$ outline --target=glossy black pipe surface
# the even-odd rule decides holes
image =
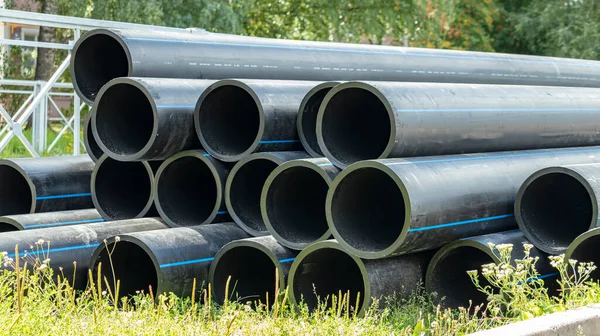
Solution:
[[[72,210],[53,212],[31,214],[13,215],[4,216],[0,217],[0,232],[4,232],[47,228],[72,225],[98,223],[106,221],[105,220],[96,209],[84,209],[82,210]]]
[[[96,141],[93,135],[92,126],[91,122],[92,116],[96,111],[93,105],[86,117],[83,130],[84,134],[84,144],[87,153],[94,162],[97,162],[104,153]]]

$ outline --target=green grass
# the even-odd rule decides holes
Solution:
[[[73,149],[74,139],[72,131],[68,130],[61,137],[55,146],[49,151],[39,154],[43,156],[49,156],[68,155],[73,153]],[[4,150],[0,154],[0,158],[32,157],[19,139],[15,135],[11,140]],[[51,124],[47,130],[47,146],[49,146],[55,139],[58,135],[63,125],[61,124]],[[31,142],[32,136],[32,129],[24,129],[23,133],[27,139]],[[82,144],[80,147],[80,152],[85,154],[85,148]],[[80,135],[83,140],[83,131],[81,131]]]

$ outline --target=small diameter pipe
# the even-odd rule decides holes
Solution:
[[[2,188],[0,188],[0,216],[6,215],[49,212],[67,210],[87,209],[93,207],[90,189],[90,178],[95,164],[88,155],[74,156],[11,159],[0,159],[0,181],[2,181]]]
[[[302,151],[290,151],[288,152],[277,152],[257,153],[249,155],[236,163],[229,173],[225,186],[225,201],[227,209],[235,222],[250,235],[255,236],[259,236],[270,235],[262,218],[260,207],[260,199],[263,186],[270,173],[277,167],[287,161],[310,157],[307,153]]]
[[[45,228],[0,234],[0,251],[6,251],[9,258],[15,258],[15,246],[19,245],[19,254],[22,268],[24,262],[32,263],[28,267],[34,266],[37,259],[41,262],[46,259],[51,259],[49,264],[54,270],[55,274],[63,276],[73,284],[75,289],[80,290],[85,289],[88,279],[88,265],[94,251],[99,245],[104,245],[103,241],[107,238],[127,233],[163,229],[168,227],[158,218],[140,218],[130,220],[106,222]]]
[[[570,244],[565,253],[565,261],[572,259],[576,260],[579,262],[593,262],[597,268],[600,264],[600,255],[598,252],[598,246],[600,246],[600,228],[594,228],[580,235]],[[592,272],[590,276],[592,281],[596,281],[600,280],[600,271],[598,268]]]
[[[93,114],[95,110],[94,105],[90,110],[86,118],[83,130],[84,134],[84,145],[87,153],[94,162],[97,162],[104,153],[94,138],[92,129],[91,120]]]
[[[72,210],[34,214],[12,215],[0,217],[0,232],[5,232],[36,229],[55,227],[82,224],[100,223],[105,221],[96,209],[86,209],[84,210]]]
[[[229,281],[227,301],[237,301],[241,303],[251,302],[264,304],[275,302],[276,292],[285,293],[288,273],[292,263],[298,253],[287,248],[280,244],[271,236],[259,237],[237,240],[227,244],[216,254],[209,271],[209,282],[212,287],[212,296],[218,304],[223,304],[226,298],[226,288]]]
[[[378,299],[394,296],[400,300],[408,297],[419,289],[424,278],[426,267],[433,253],[425,252],[386,259],[372,260],[363,260],[347,253],[344,248],[334,240],[316,242],[299,253],[291,267],[288,278],[288,288],[290,300],[293,305],[297,306],[302,302],[307,305],[309,310],[315,310],[321,303],[331,307],[332,296],[349,295],[349,305],[352,311],[361,316],[371,307],[373,297]]]
[[[315,158],[289,161],[276,168],[268,177],[262,189],[260,204],[263,220],[272,236],[283,245],[294,250],[301,250],[314,242],[328,239],[332,236],[327,223],[324,205],[330,185],[335,177],[339,174],[340,170],[332,165],[330,161],[324,158]]]
[[[174,293],[180,297],[191,296],[195,280],[198,294],[204,289],[208,280],[209,267],[219,249],[231,241],[249,237],[246,233],[233,223],[202,225],[197,226],[136,233],[118,236],[120,241],[116,242],[114,237],[109,239],[95,250],[88,266],[97,273],[99,263],[102,263],[102,274],[112,280],[113,271],[120,283],[120,296],[135,295],[137,291],[149,292],[150,288],[155,295],[167,293]]]
[[[435,299],[445,307],[466,307],[479,305],[488,301],[486,295],[478,290],[475,286],[467,272],[473,270],[477,270],[481,286],[490,286],[486,279],[481,275],[482,265],[501,262],[497,248],[491,249],[488,243],[496,245],[505,244],[513,244],[511,259],[524,259],[524,249],[523,244],[529,244],[524,235],[518,230],[503,232],[466,238],[455,241],[445,246],[435,253],[428,266],[425,281],[426,290],[430,293],[436,293]],[[539,276],[533,279],[543,279],[546,287],[555,288],[554,284],[558,278],[558,271],[551,266],[547,254],[534,247],[530,250],[530,257],[540,259],[534,264]]]
[[[163,160],[176,153],[188,149],[196,149],[200,147],[194,128],[193,113],[196,102],[204,90],[215,81],[203,80],[196,80],[149,78],[117,78],[107,83],[100,91],[95,106],[95,112],[92,116],[92,126],[93,134],[100,148],[112,158],[119,161]]]
[[[231,220],[225,205],[223,197],[223,188],[232,165],[217,160],[202,150],[190,150],[176,154],[163,162],[156,173],[153,195],[157,210],[166,223],[173,227],[225,222]]]
[[[324,99],[319,111],[316,130],[319,144],[324,154],[338,167],[344,168],[350,164],[361,160],[517,150],[600,145],[600,133],[596,131],[600,126],[600,90],[589,88],[580,88],[460,84],[438,83],[348,82],[339,85],[329,91]]]
[[[592,164],[567,165],[542,169],[534,173],[525,180],[517,194],[514,208],[517,224],[528,240],[538,248],[548,253],[555,254],[563,254],[575,238],[587,231],[598,226],[598,206],[600,191],[600,163]]]
[[[351,253],[363,258],[373,259],[437,248],[460,238],[515,229],[517,225],[514,216],[514,204],[518,189],[528,176],[540,169],[563,164],[600,163],[600,147],[582,147],[566,149],[553,149],[430,157],[365,161],[354,164],[342,171],[333,182],[326,199],[326,212],[328,224],[335,238]]]
[[[317,117],[319,109],[326,95],[332,88],[341,82],[325,82],[316,86],[307,93],[303,99],[298,110],[297,123],[297,129],[300,141],[308,153],[315,158],[320,157],[325,157],[318,143],[316,131]]]
[[[263,152],[301,150],[302,146],[298,137],[296,123],[298,109],[303,98],[319,82],[260,80],[222,80],[215,83],[205,90],[196,105],[194,120],[197,133],[204,149],[216,158],[228,162],[235,162],[254,152]]]
[[[150,217],[158,215],[152,195],[152,190],[154,182],[154,173],[162,162],[158,161],[139,161],[135,162],[117,161],[104,154],[97,163],[92,174],[91,184],[92,198],[96,208],[106,219],[119,220],[143,217]]]

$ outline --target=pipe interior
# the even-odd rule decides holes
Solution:
[[[323,248],[312,252],[302,259],[296,270],[292,283],[296,303],[304,302],[310,311],[317,308],[319,304],[324,304],[331,308],[333,294],[338,298],[340,290],[343,295],[350,292],[350,305],[353,309],[360,310],[364,302],[365,290],[365,284],[359,267],[353,259],[347,254],[337,249],[327,248]],[[355,307],[358,293],[360,293],[359,307]]]
[[[390,119],[386,107],[376,95],[364,89],[356,88],[349,88],[337,92],[326,105],[322,121],[321,130],[324,145],[334,159],[344,164],[349,164],[363,160],[379,158],[387,147],[391,133]]]
[[[363,252],[378,252],[387,248],[395,242],[402,232],[405,214],[404,203],[404,198],[400,189],[392,178],[384,172],[378,169],[370,167],[365,167],[353,171],[340,180],[334,192],[330,210],[334,225],[339,234],[347,244]]]
[[[6,222],[0,221],[0,233],[4,232],[8,232],[19,231],[19,229],[14,225],[8,222]]]
[[[125,51],[118,41],[109,35],[98,34],[89,37],[82,42],[74,56],[74,69],[75,76],[74,80],[82,95],[91,100],[95,99],[102,86],[114,78],[125,77],[128,75],[128,59]]]
[[[324,205],[329,187],[327,183],[317,171],[306,167],[291,167],[284,170],[274,178],[267,192],[266,201],[269,221],[273,228],[281,237],[290,242],[304,244],[312,243],[322,237],[328,229]]]
[[[142,90],[133,85],[125,83],[121,83],[110,86],[97,103],[95,118],[99,139],[106,147],[110,151],[119,155],[132,155],[141,151],[152,138],[154,123],[154,115],[151,103]]]
[[[249,301],[266,304],[268,292],[268,302],[273,303],[275,298],[274,292],[276,287],[275,274],[277,269],[272,260],[262,251],[256,248],[245,246],[239,246],[229,250],[221,256],[214,270],[213,284],[212,284],[215,298],[219,304],[223,304],[225,295],[228,294],[228,301],[237,301],[241,303],[246,303]],[[231,277],[228,293],[226,291],[226,284],[229,277]]]
[[[589,230],[592,222],[593,208],[591,197],[582,183],[572,176],[561,173],[550,173],[537,178],[527,187],[521,198],[520,217],[534,244],[540,244],[554,250],[564,250],[579,235]]]
[[[600,255],[598,252],[598,248],[600,245],[600,235],[597,235],[589,237],[583,241],[574,249],[572,255],[571,253],[570,259],[574,259],[580,262],[593,262],[596,266],[600,265]],[[591,277],[594,282],[600,280],[600,271],[597,269],[591,273]]]
[[[120,287],[119,296],[125,296],[136,295],[136,291],[149,293],[149,288],[152,288],[153,293],[157,293],[158,277],[155,266],[151,258],[143,248],[131,242],[123,241],[110,243],[101,252],[95,261],[93,274],[97,276],[98,268],[98,263],[102,262],[102,278],[106,277],[110,286],[114,294],[114,283],[112,271],[114,270],[116,280],[120,280]],[[109,259],[109,251],[111,254]]]
[[[263,186],[269,175],[278,165],[273,161],[266,159],[256,159],[247,162],[237,170],[231,182],[229,193],[230,202],[235,213],[240,220],[247,226],[256,231],[267,231],[266,227],[262,218],[260,206],[260,200]]]
[[[200,131],[208,147],[216,153],[228,156],[234,156],[242,154],[250,148],[258,135],[260,123],[260,115],[258,107],[251,95],[246,91],[238,86],[228,85],[217,88],[209,93],[202,102],[199,111],[199,119]]]
[[[445,307],[469,307],[469,300],[472,300],[473,305],[478,305],[486,302],[487,298],[485,294],[477,290],[470,277],[466,272],[472,270],[478,270],[481,275],[481,265],[493,263],[493,259],[484,252],[476,248],[469,246],[461,246],[450,251],[442,258],[436,264],[431,275],[430,284],[431,292],[437,293],[437,297]],[[478,279],[483,287],[489,284],[482,276]]]
[[[104,153],[96,141],[93,135],[92,129],[92,125],[90,121],[89,116],[86,122],[86,129],[85,136],[84,140],[86,144],[86,148],[89,152],[88,154],[92,157],[96,158],[96,160],[100,158]]]
[[[318,112],[325,95],[333,88],[324,88],[314,93],[307,101],[302,112],[301,125],[302,123],[302,133],[310,149],[323,156],[324,155],[321,150],[318,143],[316,131],[317,119]]]
[[[158,181],[157,189],[160,206],[164,214],[172,221],[178,225],[185,226],[189,226],[202,224],[210,217],[216,206],[217,199],[218,195],[217,190],[217,182],[210,168],[201,159],[193,157],[182,157],[170,163],[163,171]]]
[[[0,189],[0,215],[23,214],[30,213],[33,196],[29,185],[26,178],[16,169],[7,165],[0,165],[0,181],[2,181],[2,185]]]
[[[121,162],[108,158],[101,163],[97,170],[94,184],[96,201],[99,206],[106,214],[110,218],[114,220],[134,218],[144,214],[141,213],[151,200],[152,179],[143,163],[144,162]]]

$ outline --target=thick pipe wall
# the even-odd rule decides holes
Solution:
[[[316,158],[325,156],[319,146],[316,131],[317,117],[319,109],[327,93],[341,82],[335,82],[331,81],[322,83],[316,86],[307,93],[303,99],[298,110],[297,123],[297,130],[300,141],[307,152],[312,156]]]
[[[302,146],[298,138],[296,122],[299,107],[304,97],[319,82],[260,80],[224,80],[216,82],[203,92],[196,105],[194,120],[197,134],[204,149],[219,160],[230,162],[235,162],[252,153],[261,152],[303,150]]]
[[[121,161],[162,160],[183,150],[201,148],[194,129],[193,113],[195,105],[202,92],[215,81],[154,78],[117,78],[109,82],[100,90],[95,106],[95,111],[92,115],[92,128],[95,139],[102,151],[109,155],[113,159]]]
[[[208,79],[239,78],[283,79],[324,81],[333,80],[356,80],[506,84],[598,87],[600,82],[600,66],[598,62],[583,60],[507,54],[352,44],[257,38],[219,34],[198,34],[110,29],[95,29],[84,34],[75,44],[70,68],[76,93],[88,104],[94,100],[101,87],[113,78],[131,76]]]
[[[285,293],[290,268],[298,252],[289,249],[280,244],[271,236],[259,237],[237,240],[227,244],[216,254],[210,267],[209,276],[209,282],[212,287],[212,295],[217,304],[223,304],[225,300],[232,301],[237,301],[244,304],[249,301],[258,304],[274,303],[276,299],[276,292]],[[229,292],[226,297],[226,287],[229,280]]]
[[[93,135],[91,120],[93,114],[95,109],[93,105],[85,119],[83,131],[84,139],[84,145],[87,153],[94,162],[97,162],[104,153],[96,141]]]
[[[543,251],[553,254],[563,254],[575,238],[587,231],[598,226],[598,213],[600,190],[600,163],[594,164],[579,164],[545,168],[534,173],[525,180],[517,193],[514,210],[518,226],[530,242]]]
[[[88,155],[75,156],[51,157],[12,159],[0,159],[0,181],[2,181],[2,188],[0,188],[0,215],[24,214],[93,208],[90,189],[90,178],[95,164]]]
[[[160,215],[169,226],[174,227],[226,222],[232,220],[226,208],[223,192],[223,187],[233,164],[219,161],[206,152],[199,150],[190,150],[176,154],[163,162],[156,173],[153,193],[155,205]]]
[[[341,171],[325,158],[312,158],[295,160],[287,162],[274,169],[264,183],[260,199],[260,207],[263,220],[268,230],[278,242],[287,247],[296,250],[301,250],[315,242],[331,238],[331,233],[328,226],[324,206],[327,193],[333,180]]]
[[[600,255],[598,252],[598,246],[600,246],[600,228],[594,228],[580,235],[570,244],[565,253],[565,261],[572,259],[576,260],[579,262],[593,262],[595,266],[600,265]],[[592,281],[596,281],[600,280],[600,271],[597,267],[590,275]]]
[[[0,232],[5,232],[36,229],[55,227],[82,224],[87,224],[104,222],[105,220],[96,209],[85,209],[83,210],[73,210],[32,214],[12,215],[0,217]]]
[[[510,230],[517,227],[514,215],[514,203],[518,189],[528,176],[540,169],[562,164],[600,163],[600,147],[582,147],[580,148],[489,153],[403,159],[374,160],[356,163],[345,169],[339,174],[332,184],[326,200],[326,212],[328,224],[334,236],[349,252],[364,258],[373,259],[437,248],[454,240],[471,236]]]
[[[89,267],[97,273],[99,263],[102,263],[102,274],[111,279],[113,270],[116,278],[120,280],[120,295],[135,295],[137,290],[149,293],[150,286],[155,295],[167,293],[173,293],[181,297],[192,295],[195,278],[198,294],[206,287],[210,265],[219,249],[233,240],[248,238],[246,233],[233,223],[215,224],[128,234],[118,236],[120,241],[116,242],[114,237],[107,240],[107,244],[99,246],[94,252],[90,262]],[[108,251],[112,251],[111,255],[113,268],[111,270]]]
[[[94,251],[98,246],[103,245],[104,239],[127,233],[163,229],[168,228],[159,218],[141,218],[136,219],[93,224],[87,224],[29,230],[0,234],[0,251],[8,251],[8,258],[15,258],[15,246],[19,245],[19,254],[22,268],[24,262],[35,262],[34,259],[39,258],[41,263],[46,257],[50,259],[50,267],[54,268],[55,274],[63,276],[73,284],[75,289],[80,290],[85,289],[88,278],[88,265]],[[39,244],[40,240],[44,243]]]
[[[343,168],[352,163],[363,160],[516,150],[600,145],[600,90],[589,88],[580,88],[461,84],[443,83],[347,82],[332,88],[324,99],[319,111],[316,131],[319,144],[324,154],[337,166]]]
[[[466,272],[477,269],[480,283],[483,287],[490,285],[481,274],[482,265],[501,262],[499,252],[495,246],[493,251],[487,243],[496,245],[505,244],[512,244],[511,260],[523,259],[525,255],[524,244],[531,244],[519,230],[503,232],[466,238],[452,242],[436,252],[428,266],[425,281],[426,290],[430,293],[438,293],[435,297],[442,306],[455,308],[460,307],[473,307],[487,302],[487,296],[478,290]],[[528,255],[533,258],[539,258],[535,265],[536,270],[540,275],[536,278],[544,280],[545,287],[556,289],[556,281],[559,277],[558,271],[551,266],[547,254],[533,246]]]
[[[419,289],[424,278],[427,265],[433,253],[426,252],[385,259],[373,260],[364,260],[347,253],[345,249],[334,240],[316,242],[300,252],[292,264],[288,278],[288,287],[290,302],[297,307],[302,302],[307,305],[308,309],[313,310],[320,304],[331,305],[332,296],[338,297],[340,292],[344,295],[349,294],[349,305],[359,316],[364,314],[371,306],[373,297],[379,299],[394,296],[398,299],[405,299]]]
[[[289,151],[287,152],[275,152],[257,153],[249,155],[236,163],[228,175],[225,186],[225,201],[228,212],[234,221],[249,234],[253,236],[263,236],[269,234],[262,217],[260,206],[260,199],[263,186],[269,175],[275,168],[287,161],[310,157],[307,153],[302,151]]]

